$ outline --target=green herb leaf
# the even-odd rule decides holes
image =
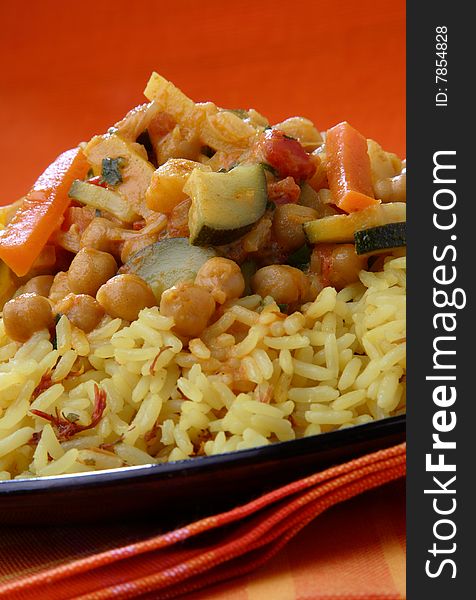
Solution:
[[[288,304],[286,304],[278,303],[277,305],[282,313],[287,313],[288,311]]]
[[[290,255],[288,259],[288,265],[304,270],[308,268],[311,256],[311,248],[307,245],[303,245],[303,246]]]
[[[73,423],[79,420],[80,416],[75,413],[68,413],[65,417],[67,420]]]
[[[53,331],[52,341],[53,349],[56,350],[57,350],[57,345],[56,326],[63,315],[60,313],[59,313],[55,315],[54,320],[54,325],[55,327]]]
[[[266,206],[266,210],[270,210],[273,211],[276,209],[276,204],[272,201],[268,200]]]
[[[114,159],[107,157],[102,160],[102,171],[101,176],[103,181],[109,185],[114,186],[122,182],[122,178],[121,167],[124,167],[125,159],[122,157],[118,157]]]

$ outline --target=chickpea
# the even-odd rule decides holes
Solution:
[[[103,285],[99,289],[96,296],[97,301],[109,315],[115,318],[118,317],[130,321],[136,320],[140,311],[144,308],[149,307],[156,306],[157,302],[154,293],[148,284],[138,276],[134,274],[121,274],[110,279]]]
[[[357,281],[359,272],[367,266],[367,257],[356,255],[354,244],[339,244],[334,250],[332,254],[332,265],[330,275],[330,283],[339,290],[347,285]]]
[[[33,293],[47,298],[50,292],[54,279],[54,275],[39,275],[29,280],[23,287],[22,293]]]
[[[6,303],[3,310],[3,320],[6,333],[12,339],[19,342],[25,342],[36,332],[45,329],[53,328],[54,322],[53,314],[50,302],[45,297],[31,293],[26,293],[15,298]]]
[[[122,237],[120,232],[123,231],[116,226],[109,220],[101,217],[96,217],[91,221],[82,234],[80,241],[80,247],[94,248],[94,249],[113,254],[119,253],[119,249]]]
[[[232,260],[226,258],[214,257],[205,262],[199,270],[195,280],[195,284],[208,289],[217,303],[221,304],[225,303],[228,299],[238,298],[243,294],[245,287],[245,282],[241,271],[238,265]]]
[[[162,295],[160,305],[160,312],[164,315],[174,318],[176,332],[187,337],[196,337],[200,335],[206,327],[215,310],[215,302],[212,295],[208,289],[188,282],[180,284],[165,291]]]
[[[319,274],[324,285],[330,285],[339,290],[345,287],[345,286],[358,280],[358,275],[361,270],[366,267],[367,261],[367,257],[356,255],[354,244],[318,244],[314,248],[311,258],[310,267],[310,271]]]
[[[374,190],[376,197],[380,199],[384,202],[406,202],[406,169],[404,168],[401,173],[393,177],[389,177],[379,180],[374,183]]]
[[[71,323],[80,329],[87,333],[94,329],[99,323],[104,315],[104,309],[94,298],[85,294],[76,295],[70,294],[61,301],[55,307],[57,312],[66,315]]]
[[[68,275],[65,271],[60,271],[55,275],[48,297],[52,304],[54,306],[71,292],[68,281]]]
[[[72,291],[77,294],[87,294],[93,297],[102,285],[117,273],[117,264],[114,258],[110,254],[90,248],[82,248],[72,261],[68,271],[68,282]]]
[[[299,269],[286,265],[269,265],[258,270],[253,277],[251,283],[253,291],[263,297],[268,296],[272,296],[278,304],[292,304],[307,298],[309,293],[309,282],[305,274]]]
[[[285,250],[292,251],[297,249],[304,245],[306,240],[303,228],[304,223],[318,218],[318,212],[312,208],[295,204],[284,204],[276,207],[273,219],[273,231],[275,239]]]
[[[299,205],[306,206],[315,210],[317,216],[314,218],[322,218],[326,216],[331,216],[339,213],[339,210],[334,206],[332,197],[329,189],[324,187],[319,189],[319,191],[316,191],[311,187],[312,181],[310,185],[303,186],[299,200]]]

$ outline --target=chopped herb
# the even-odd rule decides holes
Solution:
[[[95,217],[101,217],[102,215],[102,214],[101,210],[97,209],[95,211]]]
[[[278,303],[277,305],[282,313],[287,313],[288,311],[288,304]]]
[[[274,211],[276,208],[276,204],[272,201],[268,200],[266,206],[266,210],[270,210]]]
[[[72,423],[73,423],[79,420],[79,415],[78,415],[74,413],[67,413],[69,414],[65,415],[65,418]]]
[[[299,269],[304,270],[308,268],[311,256],[311,249],[308,245],[303,245],[303,246],[290,255],[288,259],[288,264]]]
[[[273,175],[273,176],[278,177],[279,175],[275,168],[269,164],[264,162],[261,162],[262,167]]]
[[[54,322],[54,328],[53,332],[52,341],[53,349],[57,351],[57,341],[56,330],[56,326],[63,315],[59,313],[55,315]]]
[[[101,176],[103,181],[109,185],[114,186],[122,182],[122,178],[121,169],[124,166],[125,160],[123,157],[111,158],[107,157],[102,160],[102,171]]]

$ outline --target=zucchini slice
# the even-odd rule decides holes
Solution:
[[[265,212],[267,201],[267,186],[265,174],[261,164],[253,165],[240,165],[225,173],[207,172],[197,169],[193,171],[184,187],[184,192],[190,196],[192,203],[189,214],[190,243],[199,246],[228,244],[236,240],[252,228],[253,224],[261,218]]]
[[[193,281],[200,267],[209,259],[218,255],[212,248],[202,248],[191,246],[187,238],[167,238],[145,247],[131,257],[120,269],[120,273],[132,273],[138,275],[150,285],[158,301],[164,291],[183,281]]]
[[[406,246],[406,222],[398,222],[379,226],[355,232],[354,236],[356,253],[358,255],[388,250],[404,246]]]
[[[79,180],[75,180],[72,185],[69,191],[69,197],[79,201],[86,205],[99,210],[107,211],[126,223],[131,223],[139,218],[139,216],[132,206],[118,193],[102,187]]]
[[[406,220],[406,203],[389,203],[367,208],[347,215],[343,214],[329,216],[305,223],[303,227],[306,235],[310,243],[314,244],[319,243],[337,243],[354,242],[354,232],[390,223],[401,222]]]

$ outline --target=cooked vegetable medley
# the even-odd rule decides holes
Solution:
[[[88,436],[100,423],[107,403],[101,381],[115,372],[107,370],[108,351],[92,360],[72,346],[74,355],[61,354],[57,337],[67,321],[68,334],[84,340],[116,319],[124,328],[152,309],[170,322],[169,331],[206,374],[205,362],[219,361],[208,373],[215,377],[228,368],[227,348],[244,343],[264,306],[273,306],[277,334],[262,330],[266,346],[256,342],[257,364],[269,364],[269,376],[231,378],[230,394],[253,394],[268,406],[277,401],[271,388],[261,385],[285,375],[294,388],[308,389],[314,378],[301,364],[314,361],[303,352],[308,342],[301,340],[293,347],[277,341],[318,325],[306,323],[306,311],[334,288],[334,294],[368,281],[405,255],[406,163],[344,121],[321,133],[310,120],[295,116],[273,126],[256,110],[225,110],[210,102],[196,104],[172,84],[154,72],[144,92],[148,102],[136,107],[106,132],[58,156],[23,199],[0,210],[0,339],[0,389],[6,389],[5,398],[18,398],[2,380],[8,361],[35,335],[48,341],[63,361],[72,360],[64,379],[82,378],[96,385],[88,418],[76,423],[85,410],[79,406],[76,419],[61,412],[54,400],[12,422],[2,423],[11,406],[9,400],[0,400],[0,473],[48,474],[48,462],[62,459],[66,446],[35,469],[27,466],[44,430],[61,442]],[[214,450],[204,449],[206,440],[217,441],[216,432],[203,415],[203,423],[187,433],[189,442],[167,439],[165,420],[154,416],[153,427],[162,427],[162,440],[151,450],[146,436],[128,443],[154,459],[162,455],[172,459],[239,448],[246,436],[233,447],[225,445],[236,433],[232,427]],[[2,465],[2,443],[8,456],[12,449],[2,438],[2,426],[13,436],[17,425],[31,430],[24,456]],[[354,411],[350,417],[307,421],[307,434],[348,422],[356,425],[360,413],[344,402],[340,413]],[[30,392],[28,403],[56,384],[69,391],[71,384],[57,378],[51,381],[52,363]],[[128,437],[112,418],[103,451],[118,456],[108,444]],[[232,328],[217,326],[235,307],[251,312]],[[150,377],[165,353],[176,353],[174,342],[157,333],[163,346],[149,370]],[[258,429],[262,440],[287,439],[282,433]],[[136,410],[119,415],[127,427],[133,426]],[[337,376],[323,376],[324,387],[337,389]],[[303,402],[299,391],[277,400]],[[353,353],[372,356],[372,349],[352,347]],[[97,456],[90,456],[90,466],[105,468]],[[281,329],[291,316],[299,326]],[[51,473],[78,470],[78,456],[74,465]],[[385,386],[401,384],[405,377],[401,374]],[[214,326],[220,343],[210,346]],[[180,364],[182,378],[193,366]],[[296,416],[294,431],[306,429]],[[135,464],[123,455],[120,464]],[[215,420],[224,416],[217,405]],[[187,385],[183,385],[182,398],[187,399]],[[348,394],[364,389],[349,387]],[[275,359],[280,371],[273,375]],[[175,427],[180,418],[170,417]],[[83,377],[93,371],[102,375]],[[172,447],[181,449],[170,457]]]

